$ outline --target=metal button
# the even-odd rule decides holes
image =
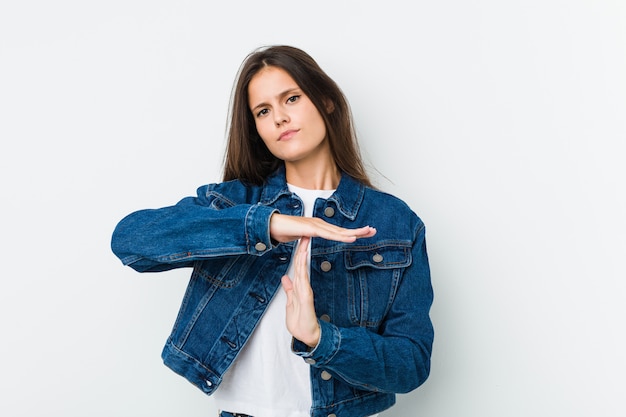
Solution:
[[[325,272],[327,272],[331,270],[332,268],[332,264],[328,261],[323,261],[320,266],[322,271]]]
[[[331,320],[330,316],[327,314],[322,314],[324,315],[320,316],[320,320],[324,321],[325,322],[330,322]]]
[[[307,364],[311,364],[311,365],[316,363],[316,361],[312,358],[307,358],[304,360]]]
[[[335,212],[334,208],[330,207],[326,207],[324,211],[324,215],[327,217],[333,217],[335,213]]]
[[[326,417],[337,417],[336,414],[332,413],[333,414],[330,414]]]
[[[260,252],[264,251],[268,248],[267,247],[263,242],[259,242],[255,245],[255,249]]]
[[[383,256],[377,253],[372,257],[374,258],[372,258],[374,262],[378,263],[382,261],[383,260]]]
[[[321,372],[321,378],[326,381],[330,380],[332,377],[332,375],[326,371],[325,370]]]

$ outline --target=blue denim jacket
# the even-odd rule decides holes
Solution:
[[[395,393],[406,393],[421,385],[429,375],[433,333],[429,312],[433,297],[426,249],[424,224],[404,202],[388,194],[366,187],[344,174],[335,193],[327,200],[317,199],[313,215],[343,227],[354,228],[369,225],[378,229],[375,236],[346,244],[313,237],[311,244],[311,280],[321,332],[319,344],[312,349],[294,338],[291,350],[311,365],[312,417],[363,417],[387,409],[395,403]],[[162,353],[164,363],[208,395],[212,394],[248,339],[280,285],[281,276],[286,273],[295,246],[294,242],[277,244],[270,239],[269,220],[273,212],[302,216],[302,201],[288,190],[283,167],[267,180],[263,186],[253,186],[234,181],[199,187],[197,197],[187,197],[174,206],[135,212],[120,221],[112,236],[112,250],[125,264],[140,272],[151,272],[191,266],[193,270],[175,325]]]

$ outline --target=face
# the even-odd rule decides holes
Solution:
[[[324,122],[319,112],[315,106],[286,71],[276,67],[266,67],[260,71],[251,79],[248,89],[249,105],[259,134],[269,150],[273,155],[289,164],[318,161],[322,158],[331,158],[329,145],[326,139],[326,130]]]

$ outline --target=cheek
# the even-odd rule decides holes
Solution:
[[[315,128],[317,135],[323,137],[321,138],[325,138],[327,133],[325,124],[323,118],[317,113],[314,117],[315,124]]]
[[[270,130],[272,126],[268,126],[268,123],[265,122],[265,120],[260,120],[256,119],[255,122],[256,129],[263,142],[268,146],[272,141],[268,139],[270,139]]]
[[[263,120],[255,119],[255,126],[258,133],[265,142],[265,138],[267,135],[267,129],[266,124],[263,123]]]

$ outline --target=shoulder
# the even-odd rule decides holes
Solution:
[[[205,200],[223,200],[230,203],[232,205],[250,203],[255,203],[259,201],[262,190],[262,186],[259,186],[246,183],[239,180],[233,180],[224,182],[207,184],[199,187],[197,191],[198,198]]]
[[[399,224],[409,225],[413,229],[419,229],[425,226],[423,221],[417,214],[405,201],[398,197],[384,191],[368,187],[365,187],[365,191],[361,210],[369,217],[384,219],[387,221]]]
[[[384,205],[385,210],[389,209],[398,210],[403,213],[411,213],[416,215],[410,206],[402,199],[390,193],[369,187],[365,187],[364,204]]]

